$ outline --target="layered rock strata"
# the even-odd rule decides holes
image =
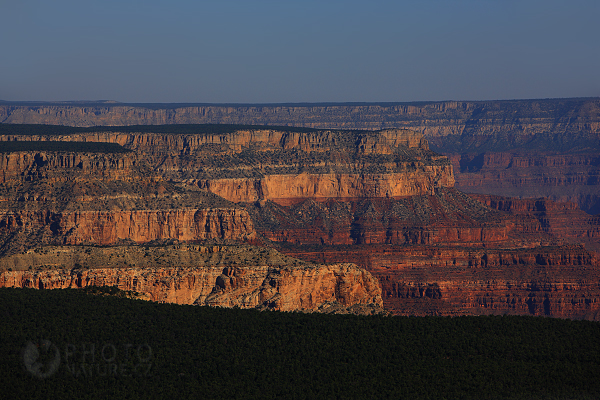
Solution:
[[[4,178],[0,186],[0,253],[8,254],[44,244],[82,244],[113,245],[122,242],[140,243],[169,240],[184,241],[199,241],[212,239],[250,241],[257,237],[248,212],[219,197],[201,190],[195,185],[188,185],[165,181],[160,175],[154,173],[143,157],[132,153],[122,154],[42,152],[15,152],[0,154],[0,176]]]
[[[547,198],[527,199],[521,199],[489,195],[483,195],[471,194],[470,196],[493,209],[506,212],[516,216],[523,229],[542,231],[572,243],[583,243],[591,251],[600,252],[600,215],[592,216],[580,210],[574,202],[555,202]]]
[[[404,128],[421,132],[431,137],[454,135],[475,132],[479,135],[493,135],[499,133],[523,133],[600,132],[600,100],[596,98],[583,99],[560,99],[493,101],[456,101],[405,103],[303,104],[247,105],[169,104],[73,103],[38,103],[0,102],[0,122],[22,124],[44,124],[78,126],[159,125],[164,124],[231,124],[297,126],[325,129],[366,129],[370,130]]]
[[[434,150],[449,156],[456,161],[454,165],[459,189],[472,192],[522,197],[547,197],[559,201],[574,201],[586,212],[596,214],[600,212],[600,203],[597,155],[600,150],[600,100],[596,98],[581,99],[560,99],[493,101],[450,101],[442,102],[359,104],[198,105],[92,103],[88,104],[68,103],[0,103],[0,121],[8,123],[36,123],[78,126],[212,123],[217,124],[247,124],[297,126],[325,129],[410,129],[424,134]],[[459,168],[470,160],[486,159],[478,170]],[[585,166],[577,159],[583,154],[592,161]],[[497,159],[512,160],[507,167],[497,164]],[[558,157],[563,166],[558,167],[555,162]]]
[[[304,259],[322,262],[333,262],[340,259],[351,261],[366,267],[381,282],[384,307],[396,315],[502,315],[506,314],[546,316],[577,319],[600,320],[600,277],[598,260],[582,247],[569,245],[541,247],[529,249],[501,249],[447,247],[363,245],[359,246],[323,248],[285,248],[287,253]]]
[[[272,250],[235,246],[205,246],[184,245],[178,246],[109,248],[87,247],[55,247],[39,248],[1,260],[0,287],[26,287],[43,289],[68,288],[81,288],[91,286],[115,286],[122,290],[139,292],[146,299],[160,302],[246,308],[263,308],[285,311],[318,311],[332,304],[348,308],[358,305],[369,306],[371,311],[379,313],[382,303],[378,282],[367,272],[352,264],[318,265],[288,258]]]
[[[449,154],[456,173],[457,188],[470,193],[499,194],[506,196],[522,198],[533,198],[546,197],[556,201],[576,203],[582,209],[589,213],[594,214],[600,213],[600,157],[598,152],[571,154],[566,153],[540,154],[533,151],[527,153],[497,152],[489,152],[470,154]]]
[[[69,135],[5,135],[4,140],[61,141],[118,142],[133,153],[121,154],[9,153],[2,191],[4,218],[0,228],[4,242],[3,253],[23,256],[36,243],[66,244],[95,243],[161,243],[166,240],[199,241],[209,239],[250,240],[305,259],[329,263],[353,262],[368,269],[382,283],[384,305],[396,314],[439,315],[510,313],[596,319],[599,262],[584,248],[566,244],[577,235],[568,222],[575,210],[547,203],[543,214],[537,205],[503,205],[490,198],[472,198],[453,188],[454,178],[449,160],[429,150],[427,142],[419,133],[397,130],[374,132],[346,131],[284,130],[253,128],[233,129],[229,127],[219,131],[178,134],[159,132],[86,132]],[[223,267],[210,288],[218,304],[240,305],[285,308],[267,284],[278,274],[300,282],[305,278],[331,290],[330,279],[284,269],[288,266],[269,262],[235,262],[231,260],[206,266]],[[145,263],[143,255],[132,252],[136,256],[117,268],[165,268],[159,257]],[[283,289],[281,293],[294,293],[295,307],[306,307],[309,290]],[[320,308],[333,299],[324,295],[310,306]],[[365,289],[369,284],[363,282],[356,285],[357,293]],[[130,179],[116,179],[121,168]],[[172,264],[194,269],[197,263]],[[257,267],[261,272],[246,272],[248,266]],[[593,219],[587,232],[594,236]],[[40,272],[58,269],[41,267]],[[94,166],[107,171],[99,174]]]
[[[234,202],[248,202],[260,200],[272,200],[282,203],[288,203],[309,197],[318,198],[402,197],[431,193],[437,188],[452,187],[454,183],[452,168],[447,158],[430,151],[426,140],[417,132],[405,130],[386,130],[374,132],[358,131],[274,130],[257,128],[252,130],[241,129],[223,133],[172,134],[103,132],[77,133],[69,135],[2,135],[0,141],[80,141],[117,143],[143,156],[144,163],[156,174],[164,178],[196,184],[201,188]],[[8,155],[4,163],[7,177],[21,175],[29,160],[19,162],[12,159],[17,156]],[[80,165],[77,160],[67,160],[68,165]],[[55,161],[67,167],[64,160]],[[128,156],[135,161],[136,156]]]
[[[471,195],[481,202],[454,189],[443,189],[434,194],[402,200],[388,199],[372,199],[353,202],[331,199],[327,202],[306,201],[300,204],[286,207],[272,203],[248,206],[258,232],[272,241],[282,252],[300,258],[323,263],[347,261],[363,266],[380,280],[385,308],[398,315],[447,315],[524,314],[572,318],[600,319],[600,264],[596,257],[582,246],[567,243],[580,241],[584,228],[574,216],[581,218],[586,215],[573,204],[555,203],[545,199],[535,201]],[[597,229],[590,221],[586,233],[593,237]]]
[[[308,245],[341,245],[364,244],[415,245],[454,244],[464,246],[484,246],[521,243],[525,241],[525,231],[518,231],[516,220],[501,212],[495,211],[474,200],[470,197],[454,189],[448,188],[437,190],[430,194],[399,199],[383,198],[354,199],[332,198],[322,201],[307,199],[297,204],[285,206],[272,202],[247,204],[246,207],[255,222],[256,229],[262,236],[275,242]],[[540,228],[537,240],[555,241],[550,235],[544,236]]]

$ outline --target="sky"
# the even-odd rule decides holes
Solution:
[[[105,100],[140,103],[291,103],[314,102],[403,102],[420,101],[526,99],[600,96],[600,0],[317,0],[101,0],[0,0],[0,101],[72,101]]]

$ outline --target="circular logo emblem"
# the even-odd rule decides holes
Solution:
[[[22,359],[26,370],[34,376],[41,379],[49,377],[53,375],[57,371],[60,364],[60,352],[57,346],[46,340],[44,340],[39,343],[28,342],[22,352]]]

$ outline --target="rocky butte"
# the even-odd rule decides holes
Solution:
[[[326,308],[373,310],[380,305],[398,315],[530,314],[574,318],[599,319],[600,265],[591,248],[597,244],[599,220],[581,212],[574,204],[466,194],[456,189],[451,159],[432,151],[422,133],[401,128],[375,131],[204,125],[91,128],[86,129],[5,125],[0,139],[7,150],[1,153],[0,222],[3,285],[38,287],[80,287],[101,282],[136,291],[153,300],[292,310],[322,310]],[[277,256],[260,257],[262,250]]]

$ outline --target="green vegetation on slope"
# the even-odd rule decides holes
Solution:
[[[48,152],[76,152],[99,153],[124,153],[131,152],[131,150],[126,149],[117,143],[95,142],[56,141],[0,141],[0,153],[41,151]]]
[[[523,317],[465,317],[451,318],[371,317],[265,312],[160,304],[108,296],[89,295],[83,290],[0,289],[0,373],[4,377],[3,394],[17,398],[342,398],[478,399],[597,398],[600,393],[600,324],[595,322]],[[29,355],[29,368],[45,378],[34,377],[24,366]],[[50,366],[60,354],[60,364],[55,372]]]

